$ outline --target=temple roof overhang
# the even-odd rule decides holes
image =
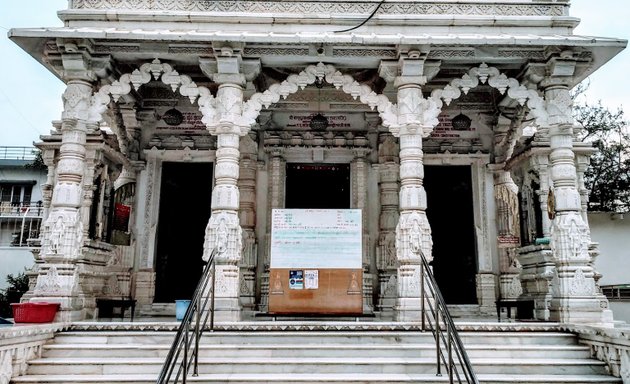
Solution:
[[[163,29],[130,29],[87,27],[76,28],[62,27],[58,28],[33,28],[11,29],[7,35],[23,49],[59,77],[60,73],[44,54],[51,43],[67,40],[88,42],[96,55],[116,54],[119,61],[133,62],[151,60],[158,56],[163,60],[192,60],[196,57],[212,55],[215,44],[230,43],[240,45],[245,56],[257,58],[266,66],[302,67],[315,61],[324,61],[340,67],[353,68],[377,68],[382,59],[395,59],[399,48],[405,46],[418,46],[429,51],[429,58],[442,61],[442,68],[446,68],[449,64],[457,66],[476,65],[481,62],[496,65],[510,66],[515,70],[530,62],[545,63],[548,50],[577,50],[589,63],[573,80],[576,85],[627,47],[627,40],[612,38],[572,35],[552,35],[491,33],[447,33],[443,34],[413,33],[378,34],[355,32],[340,34],[336,33],[295,31],[291,33],[228,31],[173,30]],[[370,48],[385,55],[370,57],[335,53],[360,48]],[[322,58],[307,52],[309,48],[328,45],[335,48]],[[265,56],[260,47],[267,47],[283,53]],[[443,58],[436,53],[441,50],[451,50]],[[307,53],[295,54],[297,49]]]

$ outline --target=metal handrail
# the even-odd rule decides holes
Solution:
[[[449,377],[449,383],[479,383],[474,372],[470,361],[463,344],[454,324],[430,267],[424,255],[421,252],[421,272],[420,277],[422,325],[422,330],[430,330],[433,334],[436,345],[436,376],[442,376],[442,365],[444,366]]]
[[[198,365],[199,341],[210,320],[209,329],[214,330],[214,294],[216,265],[215,258],[217,252],[216,247],[211,253],[198,284],[195,290],[190,303],[186,311],[156,383],[159,384],[176,383],[180,382],[185,384],[192,365],[193,376],[198,376]],[[210,298],[203,297],[211,280]]]

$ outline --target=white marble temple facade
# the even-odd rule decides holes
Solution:
[[[268,306],[270,209],[285,207],[287,164],[349,165],[349,207],[363,210],[363,310],[405,322],[420,319],[418,276],[420,254],[459,261],[458,255],[442,254],[426,212],[441,210],[426,194],[425,166],[460,166],[469,168],[474,240],[465,252],[470,253],[475,302],[470,303],[482,313],[493,313],[496,298],[533,300],[536,317],[564,322],[609,324],[612,320],[594,279],[588,223],[584,219],[585,188],[579,185],[590,149],[574,143],[569,90],[626,46],[623,40],[575,36],[572,32],[578,21],[571,17],[569,1],[431,1],[357,2],[308,0],[280,2],[236,1],[209,2],[181,1],[73,0],[60,14],[65,27],[10,30],[9,36],[67,84],[61,121],[40,143],[49,171],[50,192],[44,200],[47,213],[28,300],[46,299],[62,302],[61,319],[85,318],[94,312],[95,298],[133,296],[149,312],[159,283],[158,235],[163,163],[213,163],[211,210],[200,259],[218,248],[217,306],[220,320],[238,320]],[[131,214],[124,245],[111,246],[115,202],[129,205]],[[309,128],[311,115],[319,112],[327,116],[330,125],[324,131]],[[522,137],[525,124],[538,128],[533,139]],[[457,215],[452,215],[452,240],[458,241]],[[118,191],[123,185],[134,185],[123,198]],[[459,127],[455,122],[463,116],[470,124]],[[363,27],[352,29],[376,11]],[[531,248],[538,240],[545,248]]]

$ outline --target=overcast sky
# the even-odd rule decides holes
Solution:
[[[50,131],[51,121],[59,119],[62,106],[61,97],[64,87],[60,81],[19,48],[6,37],[9,28],[20,27],[63,26],[56,15],[56,11],[67,7],[68,0],[20,0],[3,3],[0,15],[0,115],[2,119],[0,126],[0,146],[30,146],[39,136]],[[630,9],[625,0],[573,0],[571,14],[582,19],[580,26],[576,29],[575,34],[630,39],[630,28],[627,23],[630,18]],[[589,90],[586,96],[592,104],[601,100],[604,105],[612,109],[624,107],[630,111],[630,75],[627,71],[630,67],[630,49],[626,49],[591,77]]]

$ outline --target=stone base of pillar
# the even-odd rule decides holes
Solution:
[[[601,299],[593,298],[579,298],[575,297],[567,298],[554,298],[550,301],[549,320],[562,323],[583,324],[597,324],[598,326],[613,327],[613,316],[612,312],[608,307],[608,302],[603,295]]]
[[[242,313],[238,299],[215,298],[215,314],[214,316],[215,322],[236,322],[241,321],[242,317]]]
[[[363,271],[363,279],[362,283],[363,295],[363,313],[367,314],[371,314],[374,312],[373,299],[373,278],[372,274],[368,271],[368,267],[364,266]]]
[[[476,287],[480,313],[484,315],[491,315],[496,313],[496,282],[497,280],[495,275],[491,273],[480,273],[476,275]]]
[[[534,318],[540,320],[549,321],[549,304],[552,297],[550,283],[554,275],[555,266],[553,254],[548,244],[522,247],[518,252],[517,258],[522,267],[520,278],[523,291],[518,300],[534,302]]]
[[[261,293],[260,302],[258,306],[259,311],[264,313],[268,312],[269,292],[269,270],[267,266],[262,274],[261,281]]]
[[[522,295],[523,291],[519,275],[521,273],[517,273],[505,272],[507,273],[502,273],[499,279],[500,289],[500,294],[502,299],[514,300],[518,299]]]
[[[417,321],[421,320],[421,295],[420,282],[421,266],[416,264],[401,265],[398,269],[398,297],[394,308],[396,321]]]
[[[137,301],[137,305],[150,305],[154,302],[155,288],[155,272],[152,270],[139,270],[135,275],[135,293],[133,296]]]
[[[397,281],[396,270],[384,271],[379,274],[379,283],[380,291],[377,309],[383,314],[390,314],[390,317],[393,316],[393,310],[396,303],[397,291]]]
[[[255,307],[255,274],[254,270],[246,267],[241,267],[240,272],[241,277],[240,286],[240,302],[243,308],[249,310],[253,310]]]
[[[215,321],[239,321],[241,318],[241,306],[239,296],[239,267],[229,264],[218,264],[216,267],[216,279],[214,283],[215,297],[214,307],[215,311]]]
[[[420,298],[399,298],[396,300],[396,304],[394,308],[394,320],[400,322],[417,322],[421,320],[421,303]]]

